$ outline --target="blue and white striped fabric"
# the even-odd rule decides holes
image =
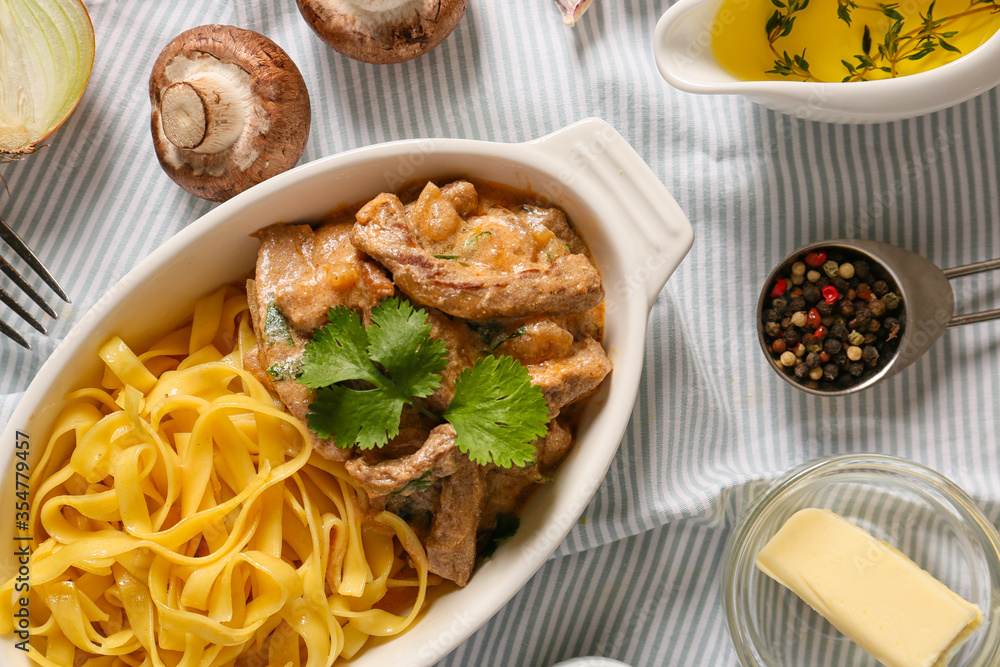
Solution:
[[[441,664],[545,666],[572,656],[601,654],[635,665],[736,665],[722,612],[719,580],[723,547],[736,517],[776,474],[816,456],[855,450],[901,455],[937,469],[969,491],[995,523],[1000,519],[1000,323],[987,323],[951,330],[926,357],[897,377],[859,396],[825,400],[799,392],[770,373],[758,348],[753,320],[757,293],[773,263],[804,242],[853,235],[900,244],[946,267],[1000,256],[1000,89],[938,114],[896,123],[856,128],[794,120],[734,97],[698,97],[672,90],[660,79],[652,59],[652,32],[667,0],[598,0],[575,29],[564,27],[552,0],[472,0],[464,21],[446,42],[424,58],[396,66],[370,66],[345,59],[322,44],[305,25],[291,0],[168,2],[85,0],[96,26],[97,58],[90,85],[77,111],[37,156],[0,167],[11,194],[0,200],[0,213],[36,251],[74,299],[51,324],[52,337],[32,336],[33,353],[0,339],[0,418],[5,424],[27,384],[61,337],[112,284],[158,245],[214,205],[184,193],[160,170],[149,138],[147,78],[158,51],[177,33],[203,23],[228,23],[266,33],[287,50],[306,77],[313,105],[312,131],[303,161],[386,140],[436,136],[522,142],[589,116],[603,117],[624,135],[666,184],[696,227],[696,246],[659,298],[649,324],[645,373],[628,432],[604,484],[553,560],[494,618]],[[960,312],[1000,306],[1000,275],[984,274],[955,282]]]

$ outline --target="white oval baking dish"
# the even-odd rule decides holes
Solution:
[[[128,273],[79,322],[41,368],[6,427],[0,446],[3,484],[0,499],[4,521],[0,522],[0,543],[13,545],[14,449],[18,432],[29,435],[34,458],[38,456],[66,393],[99,371],[98,347],[113,334],[136,346],[148,342],[191,312],[195,299],[218,285],[245,277],[253,268],[259,242],[249,234],[273,222],[315,222],[335,210],[417,179],[468,176],[538,193],[563,209],[587,241],[605,282],[607,315],[605,342],[615,367],[581,424],[577,444],[550,484],[544,486],[525,508],[519,532],[476,571],[467,587],[441,595],[409,632],[363,651],[351,664],[357,667],[432,665],[452,650],[503,606],[555,550],[588,504],[612,461],[630,415],[641,375],[647,318],[654,301],[693,243],[693,228],[670,194],[630,145],[604,120],[587,119],[539,139],[517,145],[454,139],[407,140],[363,148],[320,159],[277,176],[218,206],[177,234]],[[0,663],[13,667],[30,664],[9,636],[0,643]],[[17,569],[11,548],[0,553],[0,575],[6,580]]]

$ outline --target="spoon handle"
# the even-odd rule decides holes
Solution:
[[[948,279],[965,276],[997,269],[1000,269],[1000,259],[994,259],[962,266],[945,269],[942,271]]]
[[[980,322],[992,320],[1000,318],[1000,309],[995,309],[977,313],[965,314],[956,316],[949,320],[946,326],[951,327]]]
[[[993,270],[1000,269],[1000,259],[995,259],[942,270],[946,277],[950,279],[974,274]],[[954,316],[947,324],[948,328],[967,324],[992,320],[1000,318],[1000,309],[996,309],[975,313]]]

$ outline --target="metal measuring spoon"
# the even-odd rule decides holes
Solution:
[[[860,239],[838,239],[803,246],[786,256],[769,275],[761,291],[756,313],[759,342],[772,368],[786,381],[803,391],[821,396],[843,396],[866,389],[898,373],[930,349],[949,327],[1000,318],[1000,309],[956,316],[954,295],[950,279],[1000,268],[1000,258],[943,270],[922,256],[892,244]],[[770,289],[777,279],[790,273],[791,265],[810,251],[840,249],[855,253],[885,274],[898,290],[903,308],[900,342],[889,360],[874,374],[847,387],[832,389],[809,387],[784,371],[769,352],[763,324],[763,313]]]

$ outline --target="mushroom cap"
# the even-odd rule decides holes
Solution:
[[[351,6],[360,0],[296,0],[299,10],[306,21],[325,43],[345,56],[370,64],[388,64],[404,62],[415,58],[435,48],[454,30],[466,11],[468,0],[412,0],[401,7],[383,11],[370,11]],[[377,6],[379,0],[368,0]]]
[[[166,46],[157,58],[150,75],[151,129],[156,153],[162,167],[173,180],[194,195],[214,201],[224,201],[254,185],[294,166],[302,155],[309,134],[311,113],[308,91],[300,71],[285,51],[270,39],[256,32],[232,26],[212,24],[200,26],[181,33]],[[178,58],[191,60],[209,57],[245,72],[251,94],[249,120],[235,144],[222,151],[209,155],[201,155],[171,143],[164,132],[160,104],[164,91],[179,80],[172,65]]]

